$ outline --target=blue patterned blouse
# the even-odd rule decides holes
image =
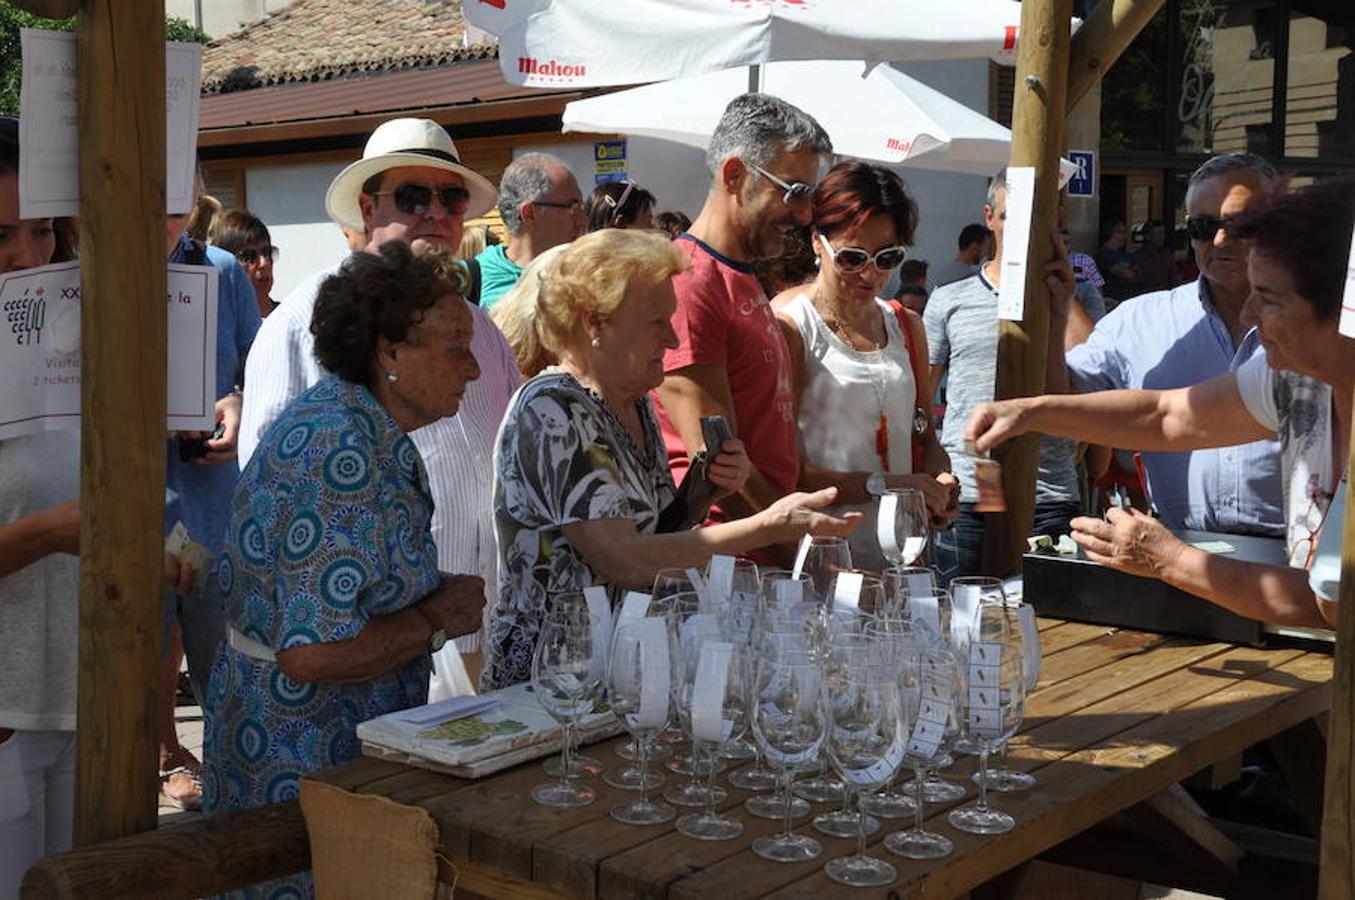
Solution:
[[[420,600],[440,585],[436,551],[429,532],[432,505],[423,464],[414,445],[365,388],[329,377],[297,397],[270,428],[242,475],[234,493],[226,542],[208,602],[223,602],[227,624],[273,650],[355,637],[372,618],[390,614]],[[252,658],[223,643],[213,664],[205,721],[204,808],[210,814],[277,802],[298,796],[299,775],[359,757],[355,728],[362,720],[425,703],[431,660],[425,655],[366,682],[350,684],[297,684],[286,677],[274,662]]]

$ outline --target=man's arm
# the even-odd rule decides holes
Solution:
[[[699,422],[702,416],[720,415],[726,418],[735,437],[739,434],[726,368],[711,364],[694,364],[670,372],[658,390],[658,396],[670,420],[679,433],[689,458],[706,447]],[[724,499],[720,504],[734,516],[743,517],[767,508],[780,497],[780,493],[755,465],[741,491]]]

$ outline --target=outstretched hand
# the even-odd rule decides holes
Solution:
[[[763,519],[765,527],[772,533],[768,543],[789,543],[798,541],[806,534],[818,536],[843,536],[854,530],[862,519],[862,513],[853,511],[839,517],[818,511],[834,503],[837,497],[837,487],[829,487],[812,493],[798,492],[784,496],[759,514]]]

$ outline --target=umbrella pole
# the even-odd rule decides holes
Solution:
[[[79,658],[75,844],[85,845],[156,828],[158,795],[156,717],[161,619],[166,420],[165,83],[164,0],[82,0],[78,20],[79,78],[82,411]]]
[[[1000,320],[995,397],[1005,399],[1042,393],[1045,387],[1046,347],[1049,329],[1049,296],[1042,264],[1052,256],[1050,225],[1057,217],[1059,160],[1065,140],[1067,120],[1067,86],[1072,0],[1023,0],[1017,62],[1010,166],[1035,166],[1036,177],[1025,286],[1024,318],[1020,321]],[[1002,464],[1007,513],[986,515],[983,571],[1003,575],[1017,572],[1033,522],[1039,435],[1026,435],[1002,445],[995,453]]]
[[[1339,604],[1342,611],[1337,629],[1336,654],[1327,750],[1326,785],[1322,827],[1319,896],[1325,900],[1347,900],[1355,895],[1355,862],[1351,842],[1355,829],[1355,676],[1355,494],[1347,489],[1343,539]],[[1353,422],[1347,471],[1355,470],[1355,426]]]
[[[753,93],[757,93],[763,91],[763,67],[760,65],[752,65],[748,67],[748,92]]]

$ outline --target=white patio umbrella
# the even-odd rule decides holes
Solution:
[[[762,90],[788,101],[816,118],[832,138],[834,153],[922,169],[989,176],[1009,161],[1011,134],[1010,130],[890,66],[876,66],[865,78],[861,61],[815,61],[774,62],[761,67]],[[740,68],[676,79],[572,102],[564,109],[562,130],[652,137],[704,149],[728,102],[748,89],[748,70]]]
[[[609,86],[649,82],[780,60],[837,59],[889,61],[983,58],[1014,64],[1021,5],[1010,0],[962,0],[947,7],[923,0],[679,0],[464,0],[463,6],[468,23],[498,37],[503,75],[511,84],[547,87]]]

